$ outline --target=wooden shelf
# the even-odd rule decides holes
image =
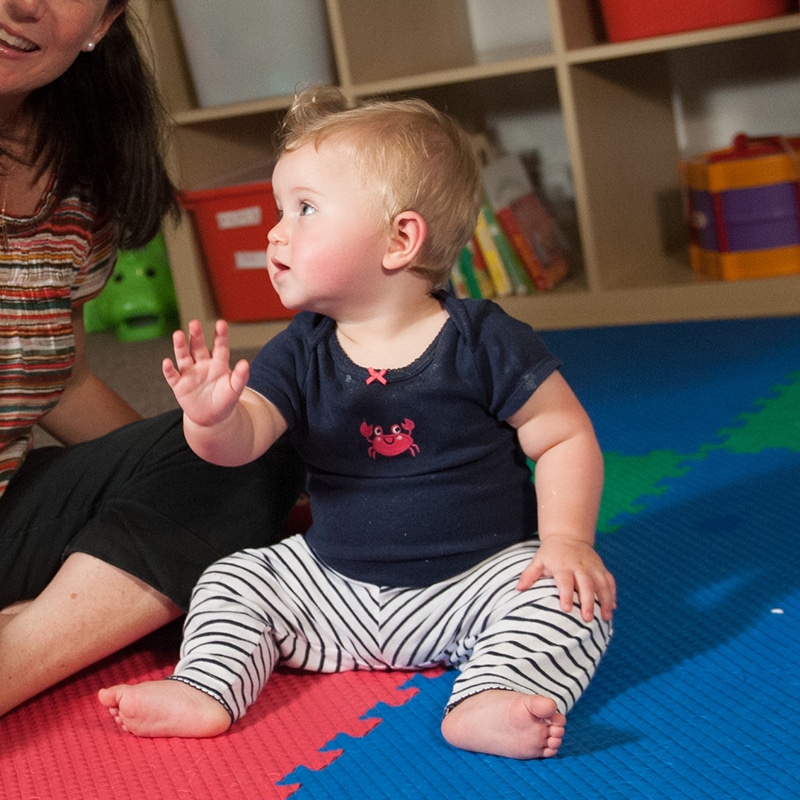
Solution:
[[[681,88],[674,61],[692,52],[731,64],[733,81],[746,84],[752,71],[763,75],[765,62],[776,80],[800,80],[800,12],[762,21],[619,43],[603,42],[596,0],[529,0],[531,21],[547,23],[527,41],[480,50],[473,44],[467,0],[411,0],[401,5],[358,0],[326,0],[326,10],[339,85],[350,100],[376,95],[416,94],[446,108],[471,129],[479,130],[488,118],[523,112],[561,120],[556,127],[573,187],[577,237],[583,265],[574,278],[552,292],[502,301],[507,310],[540,329],[568,327],[800,313],[800,277],[732,282],[702,281],[690,271],[678,163],[683,154],[675,97]],[[145,23],[162,92],[175,124],[171,158],[180,184],[190,188],[269,156],[272,135],[291,98],[285,96],[201,109],[198,104],[170,0],[133,0]],[[165,231],[182,319],[198,318],[208,325],[217,315],[190,219]],[[256,348],[286,323],[232,324],[233,347]],[[692,75],[692,92],[703,95],[705,75]],[[794,129],[783,133],[800,133],[800,105]],[[536,132],[532,130],[530,148],[536,147]]]

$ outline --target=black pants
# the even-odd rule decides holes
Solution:
[[[88,553],[143,580],[186,610],[192,590],[202,571],[215,560],[242,548],[269,544],[279,538],[286,517],[301,490],[304,476],[299,458],[286,441],[279,441],[263,458],[239,468],[216,467],[197,457],[187,446],[183,434],[180,410],[130,424],[99,439],[69,447],[47,447],[32,451],[0,500],[0,608],[17,600],[33,598],[41,592],[70,553]]]

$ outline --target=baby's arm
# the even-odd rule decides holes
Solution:
[[[595,595],[599,601],[603,618],[610,619],[616,604],[616,589],[614,579],[593,547],[603,483],[603,458],[591,423],[585,411],[560,373],[556,372],[548,377],[523,406],[508,422],[516,428],[524,453],[536,463],[535,480],[537,494],[540,550],[521,576],[517,588],[526,589],[544,575],[554,578],[559,590],[562,608],[566,611],[572,610],[574,593],[578,594],[583,618],[588,621],[592,618]]]
[[[246,463],[263,454],[286,429],[286,423],[274,405],[247,387],[250,365],[244,360],[239,361],[231,371],[229,364],[230,354],[226,322],[216,322],[212,351],[208,351],[200,322],[194,320],[189,323],[189,338],[180,330],[173,334],[175,364],[168,358],[163,360],[163,373],[184,413],[184,429],[187,441],[199,456],[215,464],[234,466]]]

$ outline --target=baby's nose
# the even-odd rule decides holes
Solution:
[[[285,243],[285,236],[282,235],[281,230],[281,223],[279,222],[269,230],[267,235],[267,239],[269,243],[275,245]]]

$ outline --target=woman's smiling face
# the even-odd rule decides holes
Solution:
[[[124,8],[124,4],[114,3],[114,10],[109,10],[109,0],[0,0],[0,101],[21,102],[33,91],[53,81],[66,71],[78,55],[90,42],[97,43],[105,34],[118,13]]]

